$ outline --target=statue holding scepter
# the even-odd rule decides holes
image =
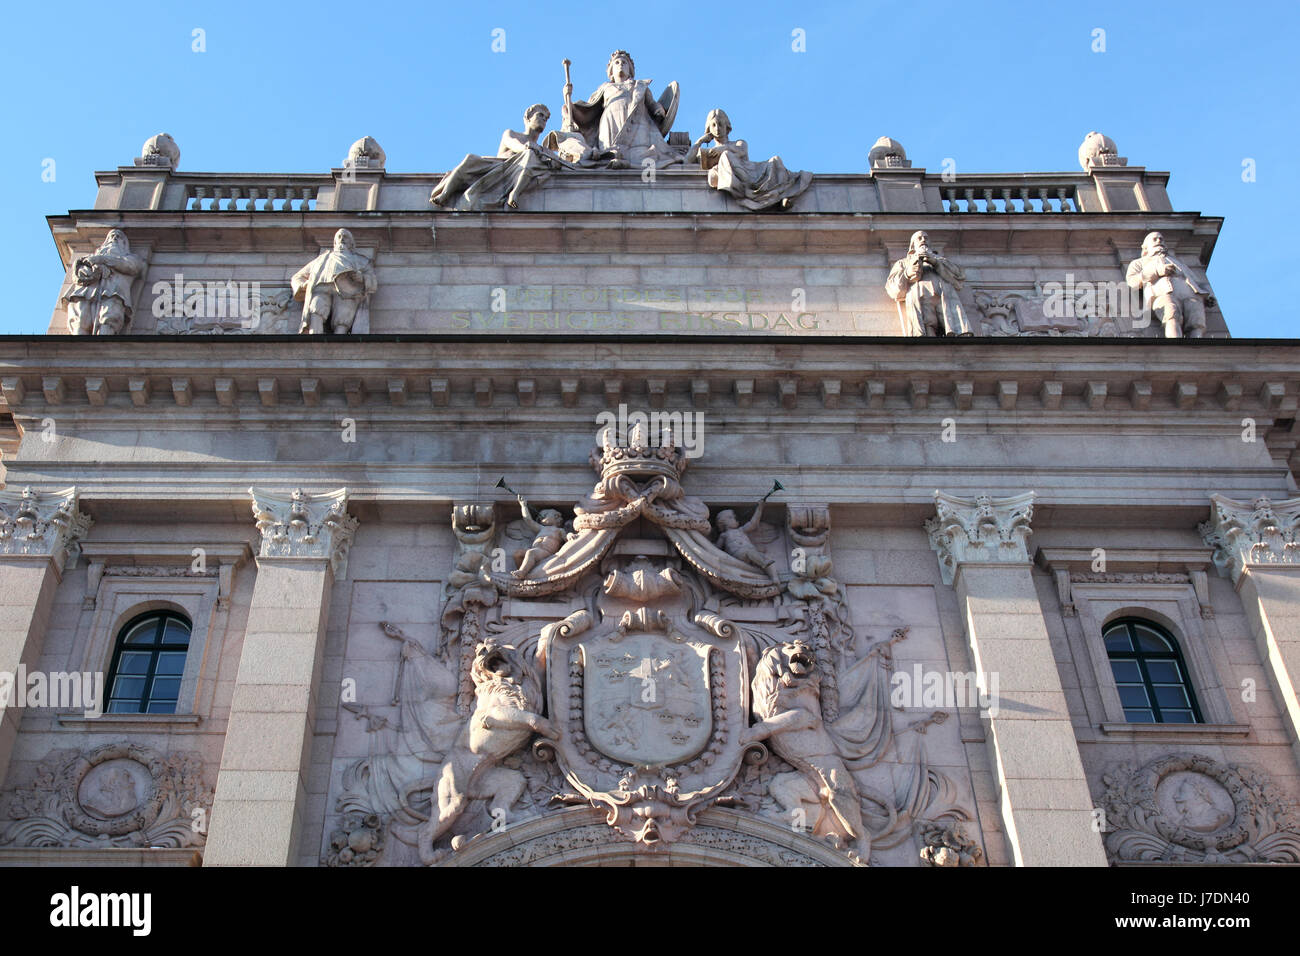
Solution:
[[[572,122],[572,85],[570,71],[571,61],[566,57],[562,62],[565,75],[565,82],[562,92],[563,96],[562,119],[562,130],[566,132],[576,132],[577,128]]]
[[[682,163],[685,152],[669,145],[666,140],[677,111],[679,91],[676,83],[671,83],[658,101],[650,95],[650,80],[635,79],[635,68],[631,57],[626,51],[618,50],[611,55],[606,70],[607,80],[585,101],[572,101],[572,86],[566,60],[565,109],[563,130],[548,137],[547,145],[572,162],[578,162],[580,147],[598,165],[613,169],[641,168],[647,165],[660,167]]]

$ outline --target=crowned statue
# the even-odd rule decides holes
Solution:
[[[569,161],[610,168],[643,168],[648,162],[656,168],[684,163],[686,148],[669,145],[667,138],[676,114],[680,96],[677,83],[671,83],[659,100],[654,99],[650,91],[651,79],[635,79],[635,67],[631,54],[617,49],[607,63],[607,80],[585,101],[573,101],[568,72],[569,61],[565,61],[566,82],[564,86],[563,130],[548,137],[547,145]]]

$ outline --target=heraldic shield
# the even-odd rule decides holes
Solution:
[[[546,630],[549,696],[560,739],[540,745],[553,748],[568,781],[580,792],[572,797],[607,808],[611,825],[640,842],[672,841],[734,778],[748,750],[744,741],[750,681],[742,636],[736,626],[714,612],[693,610],[689,589],[683,588],[678,570],[654,567],[640,556],[607,577],[597,602],[598,622],[583,610]],[[760,744],[748,747],[766,756]]]

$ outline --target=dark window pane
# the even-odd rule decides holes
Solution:
[[[1134,723],[1155,723],[1153,711],[1145,709],[1126,709],[1125,714],[1128,721]]]
[[[178,698],[180,679],[176,677],[159,677],[154,680],[150,695],[150,699],[166,699],[174,701]]]
[[[122,641],[126,644],[150,644],[154,642],[158,626],[158,618],[152,618],[141,622],[132,629]]]
[[[1158,685],[1154,687],[1156,702],[1161,708],[1162,712],[1167,708],[1186,708],[1189,704],[1185,689],[1180,685]]]
[[[142,676],[117,676],[110,696],[117,698],[138,698],[143,694],[146,677]]]
[[[1146,665],[1149,676],[1153,683],[1183,683],[1183,678],[1176,661],[1170,660],[1147,660]]]
[[[1121,702],[1125,707],[1147,707],[1151,704],[1146,690],[1143,685],[1118,685]]]
[[[121,633],[109,682],[111,689],[108,711],[116,713],[175,713],[191,630],[188,620],[169,611],[147,615],[129,624]]]
[[[1163,636],[1148,628],[1136,625],[1134,629],[1137,635],[1138,645],[1141,650],[1151,652],[1168,652],[1172,650],[1168,642]]]
[[[146,675],[151,655],[149,651],[123,651],[119,658],[117,669],[118,675]]]
[[[167,624],[164,632],[163,643],[177,645],[188,645],[191,632],[189,627],[179,620],[171,619]]]
[[[159,652],[155,672],[160,675],[179,675],[183,673],[186,656],[185,652],[173,651],[175,652]]]
[[[1141,681],[1141,675],[1136,660],[1112,660],[1111,665],[1117,683],[1135,683]]]
[[[1192,710],[1180,709],[1166,710],[1162,709],[1162,714],[1163,722],[1168,723],[1196,723]]]
[[[1122,626],[1107,633],[1105,640],[1106,646],[1108,651],[1128,651],[1133,649],[1126,627]]]

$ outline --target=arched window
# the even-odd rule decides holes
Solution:
[[[108,699],[105,711],[109,713],[175,713],[191,634],[191,623],[186,617],[171,611],[153,611],[135,618],[124,626],[118,637],[107,681]]]
[[[1103,635],[1126,720],[1132,723],[1199,723],[1203,722],[1186,666],[1176,640],[1159,626],[1143,619],[1123,618],[1107,626]]]

